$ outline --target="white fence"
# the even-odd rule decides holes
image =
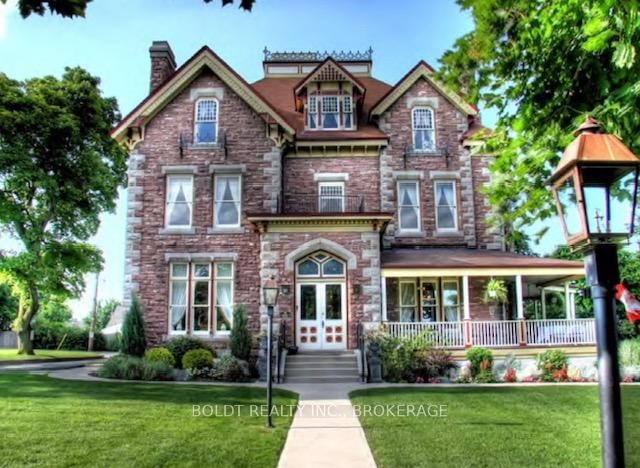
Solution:
[[[519,346],[521,341],[524,345],[535,346],[582,345],[592,345],[596,343],[595,326],[595,319],[550,319],[548,320],[526,320],[450,322],[388,322],[384,325],[391,335],[398,337],[412,338],[422,333],[426,340],[433,342],[434,346],[444,348],[463,348],[466,344],[494,348]]]
[[[551,319],[547,320],[537,320],[525,321],[526,333],[528,344],[535,345],[568,345],[595,344],[596,340],[595,327],[595,323],[594,319]]]
[[[17,333],[10,331],[0,331],[0,348],[17,348]]]
[[[425,339],[433,343],[435,347],[450,348],[460,348],[464,347],[464,322],[388,322],[386,326],[390,334],[397,337],[411,338],[422,333]]]

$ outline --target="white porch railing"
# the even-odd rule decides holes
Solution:
[[[446,348],[462,348],[466,345],[496,348],[505,347],[516,347],[520,345],[537,346],[582,345],[592,345],[596,343],[594,319],[550,319],[546,320],[528,320],[449,322],[386,322],[385,327],[392,336],[404,338],[411,338],[427,331],[426,338],[433,342],[435,347]]]
[[[509,320],[507,321],[471,321],[471,341],[474,346],[489,347],[510,347],[519,345],[518,328],[518,320]]]
[[[595,344],[596,340],[595,327],[594,319],[549,319],[545,320],[535,320],[525,321],[527,343],[533,345],[566,345]]]
[[[419,334],[424,333],[426,338],[433,343],[435,347],[444,348],[460,348],[464,347],[464,322],[389,322],[385,325],[392,336],[404,338],[411,338]]]

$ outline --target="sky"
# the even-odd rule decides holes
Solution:
[[[232,5],[222,8],[220,0],[206,4],[201,0],[95,0],[88,6],[85,18],[68,19],[50,15],[21,18],[15,6],[15,0],[10,0],[7,6],[0,4],[0,70],[15,80],[47,75],[61,76],[66,66],[81,66],[100,79],[104,96],[116,96],[123,116],[142,100],[148,92],[149,66],[148,48],[153,40],[169,40],[179,66],[205,44],[210,47],[249,82],[262,78],[262,50],[266,47],[271,51],[318,50],[364,50],[373,47],[373,75],[393,85],[422,58],[437,68],[439,57],[462,35],[472,28],[471,16],[460,11],[453,0],[257,0],[251,13],[245,12]],[[126,194],[121,190],[116,212],[103,215],[101,227],[92,240],[103,252],[106,263],[99,282],[99,299],[122,299],[123,285],[126,216]],[[91,307],[94,285],[93,275],[81,299],[70,302],[76,317],[87,315]],[[534,246],[539,253],[547,253],[563,240],[557,222],[540,246]],[[491,126],[496,118],[485,109],[482,113],[484,123]],[[9,239],[0,238],[3,245],[13,245]]]

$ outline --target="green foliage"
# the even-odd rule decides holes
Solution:
[[[230,335],[230,348],[232,355],[239,359],[248,360],[250,356],[252,340],[249,330],[247,316],[243,305],[238,305],[234,310],[233,323]]]
[[[172,367],[172,369],[175,365],[175,359],[171,353],[167,348],[162,347],[153,348],[147,349],[144,355],[144,360],[148,362],[162,362]]]
[[[568,357],[562,350],[548,350],[537,355],[537,367],[542,373],[542,377],[544,381],[549,382],[554,381],[554,372],[556,372],[567,368],[568,364]]]
[[[81,328],[58,322],[38,321],[34,329],[34,337],[33,342],[36,349],[50,349],[81,350],[86,351],[88,347],[88,330],[85,328]],[[94,350],[105,350],[106,346],[105,337],[100,333],[94,334]]]
[[[36,322],[63,323],[69,323],[72,318],[72,312],[69,306],[64,302],[56,299],[52,299],[42,303],[40,314],[36,318]]]
[[[493,362],[493,354],[490,349],[479,347],[472,347],[466,351],[466,358],[469,362],[470,366],[471,376],[477,380],[481,376],[485,381],[488,377],[487,372],[491,374]]]
[[[640,61],[635,51],[640,39],[639,3],[610,0],[570,0],[551,2],[539,0],[457,0],[458,5],[474,20],[474,29],[457,40],[452,48],[441,57],[440,80],[473,102],[479,102],[498,114],[497,125],[485,149],[497,155],[492,167],[492,181],[486,192],[495,211],[490,221],[506,230],[506,240],[512,248],[523,238],[522,232],[536,220],[550,218],[556,212],[546,180],[557,164],[560,154],[573,138],[572,132],[589,114],[595,116],[608,132],[616,134],[637,155],[640,149],[640,114],[634,111],[640,105]]]
[[[145,351],[146,343],[144,321],[140,303],[137,297],[133,297],[131,305],[125,317],[122,328],[121,351],[125,354],[142,357]]]
[[[11,329],[11,325],[17,316],[19,303],[17,297],[13,294],[9,285],[4,283],[0,283],[0,331],[7,331]]]
[[[420,333],[411,338],[400,338],[391,336],[387,331],[382,328],[370,330],[367,334],[367,342],[379,344],[382,363],[382,371],[384,380],[390,382],[415,381],[416,377],[426,373],[426,361],[429,351],[432,347],[431,332]]]
[[[182,361],[183,357],[188,351],[197,349],[208,348],[201,340],[188,336],[178,336],[171,339],[164,343],[164,347],[168,349],[174,357],[177,368],[182,368]]]
[[[100,331],[104,329],[107,325],[113,313],[120,304],[117,300],[113,299],[109,299],[104,301],[99,301],[96,312],[96,319],[95,330]],[[88,327],[90,327],[91,319],[90,315],[84,318],[84,324]]]
[[[173,367],[164,362],[159,362],[147,361],[135,356],[120,354],[106,360],[98,370],[97,375],[102,378],[114,379],[131,380],[164,381],[174,380]]]
[[[620,365],[624,366],[635,367],[640,367],[640,339],[634,339],[632,340],[625,340],[619,343],[619,359]]]
[[[249,374],[248,367],[245,362],[243,366],[242,362],[232,355],[226,354],[215,361],[211,374],[212,379],[215,380],[229,382],[245,382],[249,380]]]
[[[19,81],[13,80],[0,72],[0,178],[2,185],[0,192],[0,227],[21,244],[18,253],[0,253],[0,271],[9,277],[24,296],[14,326],[20,337],[20,351],[31,355],[33,351],[29,336],[32,320],[39,311],[41,297],[75,298],[83,291],[85,273],[101,269],[102,257],[98,249],[86,242],[99,227],[101,213],[114,210],[118,187],[124,186],[126,171],[126,152],[108,133],[120,116],[115,99],[103,97],[99,88],[100,80],[80,68],[67,68],[61,79],[50,76]]]
[[[104,335],[105,341],[105,350],[110,351],[120,351],[122,345],[121,340],[121,333],[116,333],[112,335]],[[99,331],[97,334],[103,335]]]
[[[411,369],[416,378],[420,377],[426,381],[430,378],[446,377],[450,371],[458,367],[451,353],[445,350],[436,348],[428,347],[430,348],[422,348],[413,352],[411,362]]]
[[[487,282],[483,295],[483,302],[486,304],[505,304],[508,300],[508,291],[504,281],[492,278]]]
[[[182,367],[185,369],[198,369],[211,368],[213,365],[213,355],[210,350],[201,348],[191,350],[185,353],[182,359]]]

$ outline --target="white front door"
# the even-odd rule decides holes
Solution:
[[[340,350],[346,348],[346,333],[345,282],[323,282],[321,283],[297,283],[296,298],[297,344],[301,350]]]

